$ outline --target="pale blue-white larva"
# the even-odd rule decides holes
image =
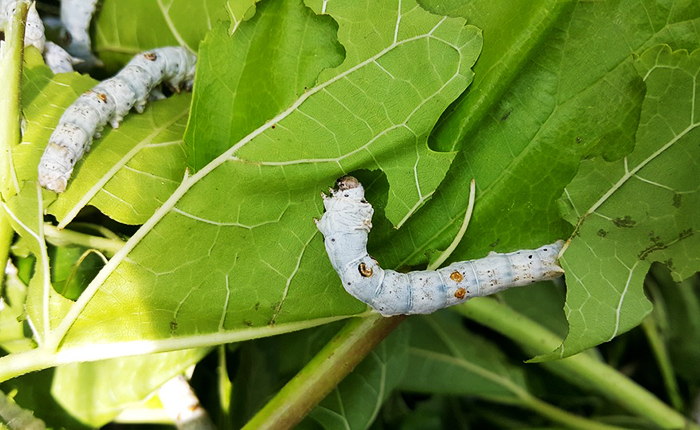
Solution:
[[[164,47],[138,54],[115,77],[105,80],[83,94],[63,113],[56,128],[50,138],[38,167],[38,179],[41,186],[59,193],[64,191],[75,164],[90,147],[93,138],[99,138],[102,130],[107,122],[115,129],[133,106],[139,113],[143,112],[150,95],[155,92],[158,85],[164,83],[177,91],[182,89],[191,90],[193,83],[197,56],[184,47]]]
[[[554,279],[562,275],[564,270],[558,265],[558,255],[564,245],[561,241],[532,250],[525,250],[504,254],[492,253],[480,259],[455,263],[435,271],[418,271],[403,273],[382,269],[376,260],[369,256],[366,246],[374,208],[364,199],[364,188],[354,177],[346,176],[337,180],[337,190],[331,190],[331,197],[323,195],[326,212],[316,224],[324,237],[325,247],[333,267],[339,275],[346,291],[385,316],[405,314],[427,314],[446,307],[462,303],[473,297],[490,295],[508,288],[527,285],[535,282]]]
[[[91,48],[91,42],[89,32],[90,22],[96,9],[98,0],[61,0],[60,17],[64,27],[64,32],[63,37],[67,42],[67,50],[70,54],[83,60],[88,68],[96,64],[100,64],[99,60],[92,55]]]

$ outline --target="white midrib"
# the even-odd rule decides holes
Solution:
[[[288,108],[252,132],[228,150],[219,156],[195,174],[185,179],[162,206],[151,216],[109,261],[91,282],[63,319],[57,329],[47,339],[46,348],[50,350],[56,350],[70,328],[108,277],[124,259],[136,246],[175,205],[186,193],[193,186],[215,169],[227,161],[237,159],[234,154],[255,138],[261,135],[273,125],[280,122],[298,109],[308,98],[334,83],[346,77],[350,74],[372,63],[397,47],[420,39],[433,37],[432,33],[448,18],[444,17],[426,34],[412,37],[390,45],[378,53],[304,93],[299,99]]]
[[[193,50],[187,43],[178,31],[169,14],[169,7],[166,8],[163,4],[162,0],[157,0],[158,5],[165,21],[174,36],[180,45],[186,47],[192,51],[192,52],[196,52],[196,50]]]
[[[679,140],[686,135],[700,124],[690,124],[687,128],[680,133],[631,170],[627,170],[627,157],[624,158],[625,168],[625,174],[595,203],[590,207],[584,215],[583,218],[587,217],[594,212],[602,205],[634,175],[666,150],[675,144]]]

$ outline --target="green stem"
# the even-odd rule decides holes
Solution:
[[[5,269],[9,255],[10,248],[14,234],[14,231],[5,212],[0,207],[0,292],[2,291],[2,287],[4,284]]]
[[[532,396],[528,395],[520,398],[522,405],[553,421],[572,429],[589,430],[623,430],[623,428],[602,423],[573,414],[545,402]]]
[[[218,387],[219,397],[219,405],[222,417],[219,420],[220,426],[225,430],[230,429],[231,417],[231,411],[230,411],[232,392],[232,385],[227,370],[226,356],[227,344],[217,346],[217,351],[218,362],[217,371]]]
[[[261,429],[285,429],[292,428],[298,423],[348,374],[361,362],[363,358],[404,320],[405,316],[386,318],[379,315],[373,315],[366,318],[355,318],[348,322],[332,340],[289,382],[243,427],[244,430]]]
[[[661,334],[657,328],[652,315],[650,315],[642,321],[642,328],[645,333],[660,370],[669,399],[676,410],[683,410],[683,401],[680,395],[673,370],[673,366]]]
[[[55,246],[78,245],[102,251],[108,256],[112,256],[124,246],[124,240],[104,238],[82,233],[76,231],[65,229],[59,229],[49,223],[44,223],[44,233],[47,240]]]
[[[652,421],[662,428],[677,429],[675,428],[700,429],[698,425],[690,422],[683,416],[646,390],[611,367],[597,360],[589,354],[579,354],[565,359],[540,363],[557,374],[565,375],[568,380],[574,381],[588,388],[593,387],[602,395],[635,413]],[[562,342],[561,338],[535,322],[491,298],[476,298],[454,309],[468,318],[493,329],[521,345],[528,354],[546,354],[557,348]]]
[[[20,95],[22,72],[24,33],[26,19],[28,8],[28,3],[18,1],[15,13],[9,23],[5,36],[5,45],[0,62],[0,106],[3,106],[0,110],[0,193],[5,202],[18,192],[12,169],[11,154],[12,148],[20,142]],[[4,211],[0,211],[0,287],[4,281],[4,273],[14,232]],[[0,13],[5,13],[4,9]]]

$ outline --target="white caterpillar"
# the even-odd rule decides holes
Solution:
[[[192,88],[196,64],[196,56],[184,47],[165,47],[138,54],[115,77],[105,80],[83,94],[65,111],[49,140],[38,167],[38,179],[41,186],[59,193],[64,191],[75,164],[90,147],[93,137],[99,138],[102,130],[108,122],[115,129],[133,106],[139,113],[143,112],[150,95],[162,81],[177,91]]]
[[[418,271],[403,273],[383,269],[367,252],[366,246],[368,234],[372,226],[373,207],[364,199],[364,188],[354,177],[346,176],[337,180],[337,190],[331,190],[331,197],[323,195],[326,212],[317,225],[324,237],[324,243],[332,265],[340,277],[347,292],[385,316],[404,314],[424,314],[464,302],[473,297],[490,295],[505,289],[557,278],[563,274],[563,270],[558,264],[558,255],[563,245],[562,241],[533,250],[524,250],[506,254],[491,253],[485,258],[455,263],[435,271]]]
[[[67,40],[68,45],[67,49],[70,54],[79,58],[83,59],[88,67],[102,63],[91,53],[91,42],[89,32],[90,21],[96,9],[97,0],[62,0],[61,3],[60,15],[64,28],[63,38]]]

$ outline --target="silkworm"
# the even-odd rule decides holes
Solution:
[[[503,254],[493,252],[484,258],[454,263],[446,267],[433,271],[416,271],[405,273],[382,269],[377,261],[367,253],[367,238],[372,226],[371,220],[374,211],[370,203],[365,200],[363,187],[354,177],[346,176],[337,181],[337,190],[331,190],[330,198],[323,193],[325,213],[316,223],[324,238],[325,247],[332,265],[340,277],[347,292],[385,316],[404,314],[424,314],[465,302],[471,298],[493,294],[505,289],[557,278],[563,274],[563,270],[558,264],[558,255],[563,245],[563,240],[532,250],[524,250]]]
[[[76,163],[90,147],[93,137],[98,139],[103,128],[108,123],[116,129],[133,106],[139,113],[143,112],[150,95],[161,82],[165,83],[177,91],[192,88],[196,64],[196,56],[184,47],[163,47],[139,54],[132,59],[115,77],[105,80],[83,94],[64,112],[51,136],[38,166],[38,179],[41,186],[59,193],[64,191]]]
[[[74,56],[83,59],[86,63],[86,68],[101,62],[91,53],[91,42],[89,32],[90,23],[93,15],[96,9],[97,0],[61,0],[60,17],[64,27],[64,32],[63,36],[67,41],[67,51]]]

